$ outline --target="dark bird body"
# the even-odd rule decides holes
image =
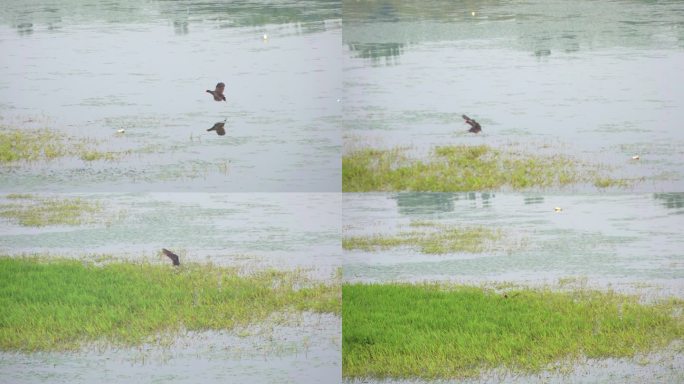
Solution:
[[[162,251],[165,255],[171,259],[174,266],[179,266],[180,264],[179,256],[168,250],[164,248],[163,247]]]
[[[224,122],[218,122],[214,124],[211,128],[207,129],[207,131],[216,131],[216,133],[220,136],[221,136],[225,135],[225,131],[224,127],[226,120],[222,121]]]
[[[215,101],[226,101],[226,99],[224,95],[225,85],[222,81],[216,85],[215,90],[206,90],[206,92],[211,94],[213,97]]]
[[[482,131],[480,124],[474,120],[465,115],[462,115],[462,117],[465,121],[466,123],[470,125],[470,129],[467,131],[473,133],[478,133]]]

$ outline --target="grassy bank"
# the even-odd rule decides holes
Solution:
[[[95,217],[103,211],[101,204],[87,201],[79,198],[52,198],[40,197],[24,194],[10,194],[5,197],[13,202],[0,204],[0,217],[6,218],[23,226],[28,226],[39,227],[53,225],[78,225],[93,221]]]
[[[160,333],[188,330],[227,329],[262,320],[275,311],[291,310],[340,313],[340,285],[309,282],[302,274],[294,272],[267,271],[246,276],[240,275],[236,269],[213,266],[188,264],[176,269],[168,265],[115,262],[99,266],[79,260],[45,260],[34,258],[0,258],[0,349],[25,351],[77,349],[85,343],[103,341],[118,344],[137,344],[152,340]]]
[[[484,145],[476,146],[456,145],[436,147],[428,158],[423,160],[411,158],[401,149],[380,150],[367,148],[354,150],[344,155],[342,166],[344,192],[393,191],[420,191],[443,192],[494,190],[506,187],[518,190],[530,188],[540,188],[582,183],[590,183],[599,188],[613,186],[626,186],[627,181],[620,181],[598,175],[596,169],[563,156],[537,156],[503,151]]]
[[[413,222],[412,227],[423,227],[427,230],[416,230],[405,232],[401,232],[396,235],[351,236],[342,238],[342,247],[346,250],[353,250],[374,251],[399,247],[413,247],[425,254],[441,254],[457,252],[463,252],[476,253],[485,251],[488,245],[502,237],[501,231],[480,227],[458,227],[426,222]]]
[[[343,284],[343,375],[349,378],[372,377],[419,378],[458,378],[475,377],[487,370],[502,367],[518,372],[536,373],[559,361],[570,361],[583,355],[592,358],[625,357],[654,348],[663,347],[673,340],[684,337],[684,327],[681,312],[684,303],[675,300],[650,306],[639,304],[636,298],[609,293],[578,291],[568,293],[528,289],[506,292],[507,297],[485,288],[460,286],[393,284],[372,285],[360,284]]]

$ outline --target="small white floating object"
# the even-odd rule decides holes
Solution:
[[[123,129],[119,129],[118,128],[117,133],[121,134],[125,133],[125,129],[121,128]]]
[[[639,160],[640,158],[640,156],[638,155],[634,155],[633,157],[632,155],[632,160]]]
[[[555,207],[554,210],[556,212],[562,212],[563,209],[560,207]]]
[[[471,12],[471,16],[475,16],[476,13],[473,11]]]
[[[268,34],[264,33],[266,34],[263,34],[263,40],[268,40]]]

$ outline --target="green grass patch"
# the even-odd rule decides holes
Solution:
[[[23,226],[39,227],[53,225],[78,225],[94,221],[96,215],[103,211],[101,204],[87,201],[80,198],[40,198],[27,195],[20,197],[16,197],[19,195],[6,195],[8,199],[22,200],[21,202],[0,204],[0,217],[6,218]]]
[[[340,288],[338,283],[325,284],[308,280],[303,273],[293,272],[267,271],[242,276],[237,269],[207,265],[186,264],[177,269],[168,265],[116,262],[99,265],[79,260],[0,257],[0,350],[11,351],[61,350],[77,349],[90,342],[106,342],[123,345],[135,345],[146,342],[155,342],[155,336],[164,333],[175,333],[182,330],[210,330],[229,329],[266,319],[272,313],[285,310],[308,311],[339,314],[341,305]]]
[[[343,192],[395,191],[424,191],[441,192],[492,190],[507,187],[518,190],[532,188],[559,186],[578,183],[593,183],[597,177],[597,170],[564,156],[537,156],[499,150],[485,145],[475,146],[456,145],[436,147],[428,158],[424,160],[409,158],[404,149],[398,148],[383,150],[366,148],[353,150],[342,157]]]
[[[8,194],[4,197],[7,199],[14,200],[29,199],[33,198],[33,195],[29,194],[13,193],[9,194]]]
[[[558,363],[571,363],[579,358],[631,357],[638,353],[664,347],[684,335],[684,324],[681,313],[684,302],[675,299],[651,305],[640,304],[635,297],[602,292],[581,290],[562,292],[538,289],[520,289],[507,292],[507,297],[487,288],[430,284],[414,285],[398,284],[343,284],[343,376],[347,378],[461,378],[476,377],[489,370],[500,368],[522,373],[537,373]]]
[[[55,131],[47,129],[20,129],[4,127],[0,127],[0,165],[6,165],[19,162],[48,161],[64,157],[77,157],[85,161],[106,160],[116,160],[130,153],[130,151],[116,152],[96,150],[94,140],[82,139],[66,136]]]
[[[501,231],[480,227],[458,227],[443,225],[431,222],[420,221],[411,223],[411,227],[433,229],[422,231],[417,230],[406,232],[401,232],[396,235],[382,235],[343,237],[342,242],[343,249],[350,250],[376,251],[398,247],[415,247],[423,254],[441,254],[459,252],[479,253],[487,250],[489,245],[502,237]]]
[[[69,149],[63,138],[55,132],[45,129],[37,130],[4,129],[0,130],[0,164],[5,163],[10,163],[22,160],[29,161],[42,160],[40,159],[49,160],[64,156],[69,153]]]
[[[594,185],[599,188],[607,188],[614,187],[625,188],[629,187],[632,183],[629,179],[618,179],[607,177],[597,177],[594,181]]]

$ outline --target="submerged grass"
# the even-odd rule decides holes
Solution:
[[[19,162],[48,161],[64,157],[77,157],[85,161],[106,160],[117,160],[131,151],[120,152],[100,151],[94,148],[96,141],[65,136],[55,131],[47,129],[20,129],[4,127],[0,127],[0,165],[6,165]]]
[[[65,350],[76,349],[87,343],[104,341],[125,345],[153,342],[155,335],[184,330],[208,330],[229,329],[266,319],[272,313],[284,310],[311,311],[322,313],[339,313],[341,305],[339,284],[326,284],[309,281],[303,274],[295,272],[266,271],[248,275],[240,275],[237,269],[205,265],[186,264],[176,269],[167,265],[114,262],[99,266],[76,260],[0,257],[0,349],[7,351]]]
[[[547,290],[523,289],[507,292],[507,297],[486,288],[432,284],[415,285],[398,284],[343,284],[343,376],[350,378],[376,377],[411,378],[457,378],[476,377],[488,370],[503,367],[515,372],[537,373],[559,362],[569,362],[584,356],[591,358],[628,357],[654,348],[665,347],[669,342],[684,337],[684,324],[681,314],[684,303],[678,299],[651,305],[640,304],[635,297],[592,291],[555,292]]]
[[[12,203],[0,204],[0,216],[15,222],[23,226],[28,226],[39,227],[53,225],[78,225],[92,221],[93,216],[102,212],[102,204],[87,201],[80,198],[40,198],[29,195],[7,195],[7,199],[19,200],[23,201],[19,203]]]
[[[615,185],[610,178],[604,177],[598,178],[596,170],[564,156],[536,156],[504,151],[483,145],[477,146],[455,145],[435,147],[429,159],[423,160],[409,158],[402,148],[383,150],[366,148],[355,149],[342,157],[343,192],[395,191],[412,191],[451,192],[460,191],[491,190],[507,187],[514,189],[560,186],[586,182],[593,183],[598,187],[607,187]]]
[[[482,227],[458,227],[442,225],[430,222],[421,221],[411,223],[412,227],[434,229],[429,231],[419,231],[401,232],[395,236],[381,235],[346,237],[342,238],[342,247],[346,250],[352,250],[375,251],[398,247],[416,247],[423,254],[441,254],[457,252],[464,252],[475,253],[484,252],[489,244],[501,238],[502,234],[500,230],[494,230]]]

